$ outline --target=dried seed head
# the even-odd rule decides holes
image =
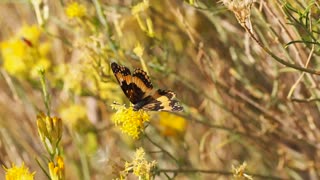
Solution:
[[[257,1],[255,0],[221,0],[221,1],[228,9],[234,13],[239,23],[243,26],[247,23],[245,22],[250,22],[250,15],[252,4]]]

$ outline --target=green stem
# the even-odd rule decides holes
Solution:
[[[74,132],[74,137],[78,148],[77,148],[79,152],[80,158],[80,163],[81,163],[83,179],[86,180],[90,180],[90,173],[87,159],[86,154],[84,151],[82,139],[84,139],[76,132]]]
[[[110,38],[110,28],[102,11],[102,8],[100,4],[99,0],[92,0],[96,10],[98,17],[99,20],[103,26],[104,28],[105,26],[105,31],[108,44],[111,49],[115,54],[116,55],[118,55],[117,48],[113,40],[111,39]]]
[[[258,40],[247,26],[244,26],[245,30],[248,32],[252,39],[267,53],[272,57],[278,62],[288,67],[304,72],[312,74],[320,75],[320,71],[312,69],[305,68],[295,64],[290,63],[280,58],[274,54],[273,54],[271,50],[270,50],[265,46]]]
[[[42,70],[39,70],[40,77],[40,81],[42,89],[43,96],[44,100],[44,102],[47,112],[47,116],[50,116],[50,96],[47,89],[45,77],[45,70],[41,69]]]

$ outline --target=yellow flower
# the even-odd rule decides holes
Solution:
[[[50,176],[51,180],[61,180],[65,179],[64,168],[64,162],[62,157],[61,156],[57,156],[56,159],[56,163],[54,162],[50,162],[48,163],[49,171]]]
[[[26,79],[30,78],[34,78],[38,77],[37,71],[40,67],[46,70],[50,68],[51,64],[47,56],[49,52],[50,48],[49,42],[39,43],[41,33],[41,29],[34,25],[35,26],[23,26],[17,34],[13,37],[5,41],[0,44],[0,48],[3,59],[3,67],[8,73],[17,77]]]
[[[37,118],[37,122],[38,132],[40,136],[41,140],[49,153],[51,154],[55,154],[57,149],[56,149],[61,139],[62,135],[62,121],[60,118],[54,117],[50,117],[41,112],[41,113],[38,114]]]
[[[5,178],[6,176],[6,180],[33,180],[35,172],[31,173],[30,173],[28,168],[24,166],[24,162],[21,166],[21,167],[16,166],[13,164],[12,163],[12,167],[7,169],[5,168],[4,168],[6,172]]]
[[[98,91],[97,92],[100,98],[105,100],[112,99],[118,101],[116,102],[121,101],[120,94],[123,92],[118,91],[119,85],[117,83],[111,82],[106,83],[104,82],[99,81],[96,88],[92,88],[94,92]],[[115,97],[115,92],[119,93],[119,96]]]
[[[70,63],[72,64],[59,64],[59,65],[55,67],[55,74],[54,78],[58,81],[62,81],[63,83],[63,87],[64,91],[68,92],[70,91],[75,94],[78,95],[80,95],[83,89],[82,84],[84,78],[84,74],[82,71],[82,69],[81,64],[76,64]]]
[[[148,122],[150,117],[147,113],[146,111],[140,110],[138,111],[134,111],[132,107],[128,108],[124,106],[114,106],[114,108],[117,108],[117,111],[111,118],[115,125],[120,127],[120,130],[124,133],[132,137],[132,138],[137,139],[144,128],[144,122]]]
[[[54,79],[54,84],[59,86],[63,85],[63,91],[70,93],[70,92],[77,95],[83,95],[89,92],[91,96],[93,94],[106,101],[116,98],[117,101],[121,101],[121,96],[122,92],[118,91],[119,85],[114,82],[103,82],[108,79],[104,79],[103,75],[99,74],[100,69],[96,68],[93,61],[88,60],[89,58],[85,60],[80,60],[77,62],[72,62],[68,64],[63,63],[58,65],[54,67],[54,76],[51,78]],[[86,50],[82,51],[85,53]]]
[[[17,35],[17,37],[22,37],[31,42],[32,45],[34,45],[38,44],[40,37],[41,33],[42,33],[40,28],[36,25],[31,25],[33,26],[23,26],[20,30]]]
[[[86,15],[86,11],[87,11],[85,6],[76,2],[73,2],[69,4],[65,9],[66,14],[69,18],[73,19],[71,18],[80,18],[85,16]]]
[[[87,120],[87,111],[85,107],[81,105],[73,104],[69,106],[62,109],[61,109],[60,113],[61,117],[65,120],[66,124],[70,127],[75,127],[79,122],[82,123],[83,123],[84,120]]]
[[[17,40],[12,40],[5,42],[1,43],[1,50],[4,62],[3,61],[3,66],[4,68],[9,74],[21,76],[25,76],[27,73],[27,69],[28,67],[23,57],[25,54],[25,48],[22,43]]]
[[[36,77],[40,74],[38,73],[40,69],[45,70],[49,69],[49,68],[51,65],[50,61],[46,58],[39,58],[37,62],[35,62],[33,66],[30,70],[30,76],[32,77]]]
[[[139,42],[133,50],[133,51],[140,59],[142,57],[144,50],[144,49]]]
[[[150,172],[153,167],[155,167],[156,163],[156,161],[148,162],[145,158],[145,152],[142,147],[136,150],[136,151],[134,160],[131,162],[126,162],[125,165],[125,173],[126,175],[129,171],[133,171],[133,174],[139,177],[139,179],[143,179],[148,180],[152,177],[151,176]]]
[[[187,123],[185,119],[171,113],[165,112],[160,112],[160,120],[159,124],[160,128],[161,131],[164,136],[174,136],[185,131]]]

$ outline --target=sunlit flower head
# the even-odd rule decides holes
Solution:
[[[49,42],[40,42],[40,36],[42,32],[40,28],[34,25],[32,26],[23,26],[16,35],[5,41],[1,42],[0,47],[1,52],[3,59],[3,66],[6,71],[10,74],[19,78],[29,79],[30,78],[36,78],[38,74],[37,72],[39,68],[46,70],[50,68],[51,64],[47,56],[50,51],[51,46]]]
[[[4,168],[6,172],[5,176],[6,180],[33,180],[35,172],[31,173],[30,173],[28,168],[24,166],[24,164],[21,165],[21,167],[16,166],[13,164],[12,163],[12,167],[7,169],[5,168]]]
[[[85,16],[87,11],[85,6],[76,2],[71,2],[73,3],[68,4],[66,8],[65,9],[66,15],[70,18],[80,18]]]
[[[166,112],[161,112],[160,114],[159,112],[160,118],[159,124],[161,132],[165,136],[175,136],[184,132],[186,128],[187,123],[185,119],[174,114]]]
[[[29,41],[34,45],[38,43],[41,35],[42,31],[38,26],[34,25],[30,26],[22,26],[22,27],[16,36],[21,37]]]
[[[144,123],[149,121],[150,116],[149,116],[147,112],[142,110],[136,111],[134,111],[132,107],[128,108],[125,107],[125,106],[121,106],[117,105],[119,106],[112,106],[117,109],[117,112],[111,118],[115,125],[119,127],[122,132],[130,136],[135,139],[139,138],[140,133],[144,130]]]
[[[40,138],[42,142],[49,152],[51,154],[55,154],[57,146],[61,139],[62,135],[62,121],[60,118],[54,117],[50,117],[41,112],[37,116],[37,122],[38,132],[40,136]]]
[[[50,176],[51,180],[63,180],[65,179],[64,168],[65,170],[64,165],[65,167],[63,159],[61,156],[57,156],[56,158],[56,162],[50,162],[48,163],[49,171]]]
[[[156,161],[148,162],[145,158],[145,152],[143,148],[140,148],[136,150],[134,160],[131,162],[126,162],[125,165],[125,170],[124,170],[127,174],[129,171],[133,171],[133,174],[141,179],[144,179],[149,180],[151,176],[150,171],[151,173],[152,168],[154,168],[156,164]]]
[[[144,50],[144,49],[139,42],[133,50],[133,51],[140,59],[142,57]]]

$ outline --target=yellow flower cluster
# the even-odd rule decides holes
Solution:
[[[5,176],[6,180],[33,180],[35,172],[31,173],[30,173],[28,168],[24,166],[24,164],[21,165],[21,167],[16,166],[13,164],[12,163],[12,167],[7,169],[5,167],[6,174]]]
[[[38,114],[37,119],[38,132],[40,136],[42,142],[45,146],[49,153],[52,155],[56,154],[58,143],[60,142],[62,135],[62,121],[60,118],[54,117],[50,117],[41,112],[42,113]]]
[[[3,57],[3,66],[6,71],[10,74],[19,78],[26,78],[24,79],[34,78],[38,77],[38,69],[41,68],[45,70],[49,69],[51,63],[47,57],[50,50],[50,42],[40,42],[41,29],[34,25],[32,26],[23,26],[17,34],[11,38],[6,41],[0,43],[0,47],[1,53]]]
[[[64,173],[64,162],[62,157],[61,156],[57,156],[56,159],[56,163],[52,162],[49,162],[48,166],[49,168],[49,172],[51,180],[63,180],[65,176]]]
[[[179,134],[179,133],[183,133],[185,131],[186,127],[187,124],[185,119],[171,113],[165,112],[160,112],[160,120],[159,124],[160,128],[161,131],[164,136],[175,136]]]
[[[125,175],[129,173],[128,172],[132,170],[134,175],[138,176],[139,178],[140,179],[149,180],[151,176],[150,172],[153,167],[155,167],[156,163],[156,161],[148,162],[145,158],[145,152],[143,148],[138,148],[135,153],[135,157],[133,161],[131,162],[126,162],[125,165]]]
[[[101,75],[98,74],[96,69],[93,68],[93,63],[88,60],[84,60],[86,61],[81,61],[73,63],[67,64],[61,64],[55,67],[54,73],[55,71],[54,77],[55,81],[54,83],[58,84],[63,82],[63,91],[67,92],[71,92],[77,95],[82,95],[89,92],[94,94],[100,98],[104,100],[112,99],[116,98],[117,102],[121,100],[120,96],[116,96],[114,94],[119,87],[117,83],[113,82],[103,82],[101,79]],[[118,91],[119,95],[123,92]]]
[[[76,2],[73,2],[69,4],[68,5],[65,9],[66,14],[69,18],[73,19],[71,18],[80,18],[85,16],[87,11],[85,6]]]
[[[87,111],[85,107],[81,105],[78,105],[75,104],[71,105],[62,109],[61,108],[60,114],[62,119],[63,118],[68,126],[70,127],[74,127],[79,123],[80,123],[84,122],[82,121],[87,119]]]
[[[114,106],[112,107],[117,108],[117,112],[111,118],[115,125],[120,127],[120,130],[124,133],[130,136],[135,139],[137,139],[144,128],[144,122],[148,122],[150,118],[150,116],[145,111],[141,110],[138,111],[134,111],[132,107],[128,108],[124,106]]]

